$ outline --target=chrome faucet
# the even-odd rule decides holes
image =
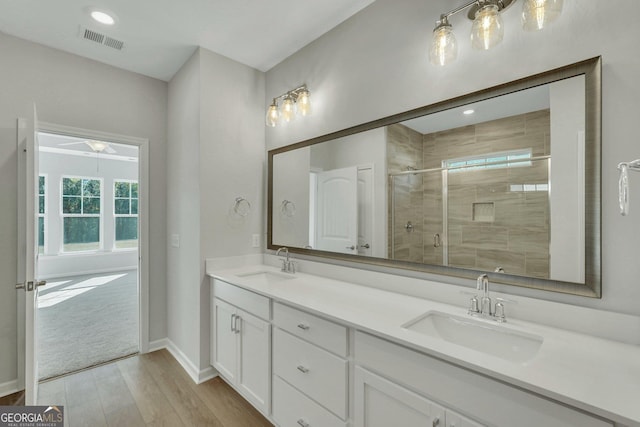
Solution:
[[[291,260],[290,261],[289,251],[287,247],[282,247],[277,250],[276,255],[276,256],[280,256],[280,252],[284,251],[286,255],[286,258],[281,258],[282,266],[281,271],[293,274],[295,273],[295,262]]]
[[[492,301],[489,295],[489,278],[487,274],[482,274],[477,279],[476,287],[478,291],[482,291],[482,295],[478,301],[478,295],[474,295],[471,299],[468,314],[472,316],[480,316],[487,319],[494,320],[497,322],[502,323],[506,322],[505,307],[504,302],[516,303],[517,302],[501,298],[495,298],[496,302],[494,308],[492,308]]]
[[[489,296],[489,279],[487,274],[481,274],[477,279],[477,290],[482,291],[482,296],[480,300],[480,313],[483,317],[487,317],[493,315],[491,303],[491,299]]]

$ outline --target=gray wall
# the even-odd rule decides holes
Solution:
[[[165,82],[135,74],[23,40],[0,34],[0,56],[2,60],[0,73],[0,159],[0,384],[17,378],[16,292],[13,286],[16,282],[16,260],[17,237],[16,231],[17,183],[16,117],[29,117],[35,101],[40,120],[57,124],[146,138],[150,140],[150,266],[150,340],[165,338],[166,285],[164,268],[166,256],[165,181],[165,163],[167,86]]]
[[[480,52],[472,50],[465,35],[471,24],[461,16],[454,17],[452,25],[458,28],[459,60],[444,69],[430,65],[427,54],[433,22],[451,6],[450,1],[396,0],[377,0],[376,2],[267,72],[265,110],[270,98],[303,82],[307,82],[314,104],[313,115],[281,127],[266,130],[267,149],[289,144],[403,111],[450,98],[599,55],[603,56],[603,139],[602,174],[603,298],[599,300],[507,287],[505,291],[546,299],[628,313],[637,313],[637,302],[640,298],[638,250],[632,236],[640,234],[640,203],[632,203],[630,216],[622,217],[617,213],[617,162],[640,158],[635,129],[638,112],[637,103],[640,93],[637,77],[640,73],[640,56],[635,54],[640,33],[634,13],[636,2],[632,0],[618,0],[614,12],[607,3],[590,0],[565,3],[562,17],[550,29],[537,33],[521,31],[519,4],[504,13],[506,33],[504,42],[493,50]],[[632,176],[632,192],[640,195],[640,176]],[[616,25],[602,25],[603,15],[615,19]]]
[[[262,248],[252,248],[252,234],[261,234],[263,217],[264,133],[262,101],[264,97],[264,74],[256,70],[204,49],[198,49],[169,84],[169,100],[168,185],[167,191],[168,217],[167,228],[169,236],[177,233],[180,237],[180,248],[169,246],[167,270],[168,337],[199,371],[209,366],[209,281],[205,276],[205,259],[209,258],[260,253]],[[244,197],[250,202],[252,210],[246,217],[241,218],[234,214],[233,208],[236,197]]]

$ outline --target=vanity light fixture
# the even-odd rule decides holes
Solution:
[[[431,63],[442,66],[449,64],[457,58],[457,44],[452,25],[448,22],[450,17],[460,12],[468,9],[467,16],[472,22],[471,32],[470,36],[472,47],[478,50],[488,50],[499,44],[504,39],[504,24],[500,13],[518,0],[473,0],[459,7],[442,14],[436,22],[429,54]],[[556,20],[561,13],[563,0],[523,0],[522,23],[524,29],[528,31],[541,30],[548,24]]]
[[[310,93],[305,83],[300,86],[274,98],[267,110],[266,117],[266,125],[270,127],[275,127],[280,123],[287,123],[295,119],[295,115],[306,116],[311,113]],[[278,103],[282,99],[280,107]]]

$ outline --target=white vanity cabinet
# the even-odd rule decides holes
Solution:
[[[595,427],[614,426],[611,422],[587,414],[440,360],[362,332],[356,332],[354,345],[355,375],[355,411],[354,418],[356,427],[372,427],[390,425],[378,420],[405,420],[394,425],[423,425],[432,426],[437,416],[437,426],[458,427],[489,425],[493,426],[544,427]],[[431,399],[436,400],[442,404],[444,411],[433,403]],[[467,418],[454,410],[466,413]],[[421,420],[418,424],[413,424],[413,420]]]
[[[463,427],[480,427],[482,425],[433,402],[428,399],[397,384],[360,367],[356,367],[355,371],[354,410],[354,427],[386,427],[394,425],[403,426]]]
[[[270,413],[271,369],[271,346],[270,299],[218,280],[213,280],[211,328],[212,333],[211,352],[211,363],[228,382],[260,411],[266,415]]]
[[[348,393],[347,328],[316,316],[279,303],[274,303],[273,358],[273,417],[280,427],[346,427],[348,416]]]

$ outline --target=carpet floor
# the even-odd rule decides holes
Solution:
[[[41,288],[38,303],[38,344],[39,376],[41,380],[65,374],[119,358],[137,352],[139,347],[138,338],[138,304],[137,275],[135,269],[119,272],[77,276],[49,280],[45,287]]]

